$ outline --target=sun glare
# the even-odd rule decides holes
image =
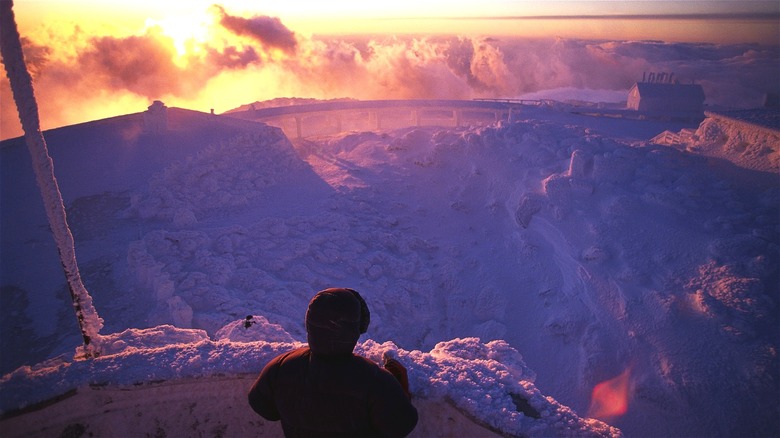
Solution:
[[[190,55],[197,54],[200,46],[208,41],[210,37],[210,30],[213,24],[213,16],[205,13],[182,16],[170,16],[160,19],[147,18],[145,25],[147,30],[158,28],[162,34],[172,39],[177,54],[179,59],[177,61],[182,62],[186,55]]]

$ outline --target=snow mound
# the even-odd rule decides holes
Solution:
[[[767,127],[760,124],[714,113],[707,113],[708,117],[702,122],[688,148],[693,151],[721,157],[726,157],[740,166],[756,170],[780,173],[780,130],[776,127]]]
[[[247,342],[264,341],[269,342],[292,343],[297,341],[278,324],[272,324],[263,316],[252,316],[242,320],[238,320],[223,327],[216,332],[215,339],[233,342]]]
[[[167,325],[162,325],[145,329],[128,329],[116,334],[106,335],[100,337],[101,345],[101,355],[106,356],[117,355],[125,352],[143,349],[152,349],[165,347],[171,343],[176,344],[195,343],[210,339],[205,331],[196,329],[182,329]]]

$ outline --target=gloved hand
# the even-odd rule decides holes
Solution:
[[[387,357],[384,363],[384,368],[394,376],[398,380],[401,385],[403,390],[407,397],[411,398],[410,394],[409,389],[408,377],[406,368],[397,360],[393,358]]]

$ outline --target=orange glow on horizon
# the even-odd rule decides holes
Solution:
[[[607,46],[616,41],[641,41],[728,43],[760,42],[776,45],[780,21],[758,17],[744,22],[736,20],[641,18],[642,11],[627,10],[629,2],[508,2],[488,0],[484,3],[434,0],[418,7],[410,0],[379,4],[347,0],[338,4],[305,1],[252,6],[241,0],[217,0],[108,2],[99,0],[37,0],[15,2],[14,11],[36,90],[43,129],[143,111],[154,100],[193,110],[222,112],[244,104],[281,97],[381,99],[394,98],[435,98],[516,97],[525,93],[570,86],[597,89],[628,89],[631,80],[649,68],[648,60],[616,52]],[[0,140],[21,135],[21,128],[11,104],[0,107]],[[624,73],[606,82],[589,73],[595,69],[584,64],[612,66],[629,59]],[[0,101],[13,102],[6,81],[0,77]],[[606,3],[618,13],[639,13],[631,18],[607,17]],[[576,40],[581,50],[576,56],[562,40]],[[577,6],[553,9],[551,3]],[[588,14],[603,14],[598,18],[588,18]],[[563,17],[562,12],[579,15]]]
[[[206,38],[204,24],[210,20],[208,9],[217,4],[239,16],[264,15],[277,17],[299,35],[371,34],[437,34],[484,36],[556,37],[633,40],[642,39],[673,41],[724,43],[751,42],[777,45],[777,11],[767,11],[766,20],[751,20],[750,24],[696,19],[665,19],[663,15],[692,11],[684,2],[613,2],[585,1],[519,2],[509,5],[504,2],[492,0],[478,6],[471,2],[443,1],[436,0],[424,3],[400,0],[385,4],[348,0],[336,6],[326,3],[305,1],[263,5],[248,10],[246,3],[238,0],[191,0],[185,3],[142,0],[127,3],[104,2],[92,0],[74,0],[67,2],[39,0],[32,2],[18,2],[14,6],[20,28],[25,34],[44,26],[50,26],[55,30],[65,23],[79,27],[89,34],[98,31],[111,36],[125,35],[158,24],[177,43],[177,50],[182,51],[186,40]],[[728,14],[726,2],[713,2],[712,8],[701,10]],[[641,19],[643,13],[654,19]],[[622,13],[634,18],[619,18]],[[602,19],[612,14],[615,18]],[[600,18],[587,18],[593,14]]]
[[[532,18],[397,18],[352,20],[342,19],[323,21],[311,19],[291,20],[308,34],[362,35],[380,34],[450,35],[539,38],[573,38],[603,40],[652,40],[672,42],[733,43],[743,43],[778,44],[777,33],[780,26],[776,20],[755,20],[748,26],[743,22],[730,22],[726,20],[679,19],[644,19],[640,18],[610,19],[579,17],[546,19]]]
[[[629,367],[618,376],[600,383],[595,386],[592,393],[591,402],[588,414],[591,417],[604,420],[611,419],[624,415],[628,410],[630,394],[630,381],[631,367]]]

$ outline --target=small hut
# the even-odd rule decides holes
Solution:
[[[668,75],[664,73],[657,75],[651,74],[649,78],[643,76],[643,81],[635,83],[629,91],[627,102],[628,109],[639,111],[652,112],[703,113],[705,96],[702,86],[694,83],[684,84],[672,80],[674,74]]]

